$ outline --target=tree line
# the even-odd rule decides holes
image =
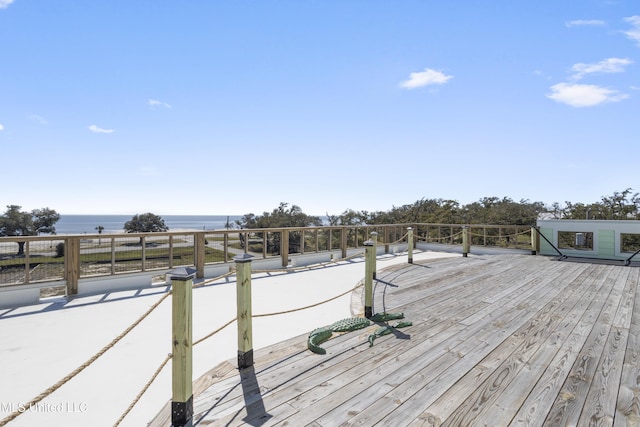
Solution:
[[[537,220],[543,213],[545,218],[556,219],[630,220],[640,220],[640,195],[629,188],[619,192],[615,192],[611,195],[602,196],[600,201],[591,204],[567,202],[562,205],[556,202],[551,205],[538,201],[534,202],[524,199],[517,202],[507,197],[484,197],[475,202],[464,205],[455,200],[447,199],[431,199],[423,198],[413,203],[393,207],[386,211],[359,211],[348,209],[340,214],[326,216],[329,225],[338,226],[414,223],[468,224],[513,225],[535,225]],[[270,228],[315,226],[324,224],[320,217],[305,214],[299,206],[282,203],[271,212],[265,212],[261,215],[246,214],[235,223],[240,228]]]
[[[506,225],[534,225],[542,213],[550,218],[565,219],[622,220],[640,219],[640,194],[627,187],[625,190],[601,197],[600,201],[593,203],[576,203],[567,201],[562,205],[556,202],[550,205],[538,201],[534,202],[524,199],[517,202],[507,197],[484,197],[475,202],[464,205],[453,199],[431,199],[423,198],[413,203],[393,207],[386,211],[359,211],[348,209],[339,214],[326,214],[329,225],[366,225],[408,223],[477,224]],[[8,205],[4,214],[0,216],[0,236],[31,236],[43,233],[56,234],[55,225],[61,217],[55,210],[48,208],[35,209],[29,212],[23,211],[19,205]],[[237,228],[272,228],[321,226],[324,222],[320,217],[305,214],[299,206],[282,202],[274,210],[258,215],[247,213],[234,223]],[[129,233],[167,231],[168,227],[160,216],[152,213],[135,214],[124,226],[124,231]],[[102,231],[98,225],[95,230]],[[22,252],[24,243],[19,247]]]

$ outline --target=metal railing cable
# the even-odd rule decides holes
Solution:
[[[540,236],[560,255],[561,259],[566,259],[568,255],[563,254],[544,234],[540,232],[539,227],[532,227],[537,233]]]
[[[628,258],[625,261],[625,266],[629,266],[631,262],[631,261],[634,257],[640,253],[640,249],[637,250],[637,251]]]

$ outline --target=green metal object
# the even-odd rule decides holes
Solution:
[[[332,336],[333,332],[348,332],[364,328],[370,325],[371,323],[368,319],[355,317],[353,318],[348,318],[340,320],[326,327],[316,329],[309,334],[308,341],[308,349],[317,354],[326,354],[326,350],[319,346],[326,341]]]
[[[348,332],[361,329],[367,327],[372,323],[368,319],[364,318],[354,317],[352,318],[348,318],[335,322],[328,327],[334,332]]]
[[[404,313],[389,313],[385,312],[383,313],[377,313],[373,315],[370,319],[371,321],[376,322],[385,322],[389,320],[393,320],[402,319],[404,318]]]
[[[398,322],[393,326],[389,325],[383,326],[377,329],[373,334],[369,335],[368,339],[370,346],[371,348],[374,344],[375,339],[381,336],[386,335],[392,333],[394,329],[402,328],[412,326],[412,322],[405,321],[403,322]]]
[[[326,350],[320,347],[319,345],[328,340],[332,336],[333,332],[328,326],[324,328],[319,328],[312,331],[308,338],[308,349],[317,354],[326,354]]]

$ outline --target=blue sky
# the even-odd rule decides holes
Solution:
[[[464,204],[491,196],[546,202],[591,202],[629,187],[639,191],[640,145],[640,4],[636,1],[591,0],[395,1],[122,1],[0,0],[0,205],[17,204],[28,210],[47,206],[62,213],[131,214],[150,211],[159,214],[261,214],[286,201],[313,215],[338,214],[347,209],[378,211],[426,198],[454,199]]]

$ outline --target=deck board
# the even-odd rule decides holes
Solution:
[[[194,425],[357,426],[486,426],[639,425],[640,409],[640,268],[561,261],[549,257],[518,255],[487,255],[434,260],[426,263],[400,265],[378,271],[374,299],[375,311],[403,312],[414,325],[377,339],[371,348],[366,338],[378,325],[336,336],[322,345],[328,353],[320,356],[306,350],[306,335],[256,352],[255,367],[241,371],[227,369],[230,361],[199,381],[194,399]],[[151,425],[168,425],[165,418]]]

